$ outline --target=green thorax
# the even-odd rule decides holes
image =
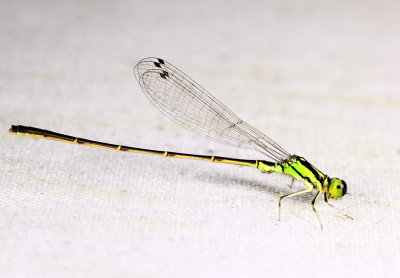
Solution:
[[[263,172],[267,173],[276,172],[284,174],[306,183],[313,186],[313,188],[319,191],[326,191],[328,187],[329,183],[329,177],[317,169],[311,164],[302,157],[294,155],[286,160],[280,162],[274,163],[266,161],[259,161],[257,168]]]

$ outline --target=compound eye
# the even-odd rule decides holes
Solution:
[[[332,198],[339,198],[345,195],[347,191],[347,187],[345,182],[343,180],[336,178],[332,178],[331,183],[329,190],[330,196]]]

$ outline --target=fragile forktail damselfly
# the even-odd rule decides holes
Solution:
[[[209,139],[231,146],[256,150],[268,157],[269,161],[263,160],[247,160],[216,156],[210,156],[162,151],[125,146],[100,142],[66,135],[28,126],[14,125],[9,130],[11,134],[22,135],[49,139],[89,146],[100,147],[122,151],[157,155],[167,157],[183,158],[201,160],[219,163],[226,163],[254,167],[265,173],[278,172],[292,177],[292,185],[294,179],[302,181],[307,188],[279,197],[279,221],[280,215],[281,200],[316,190],[317,192],[311,203],[312,208],[316,215],[322,228],[322,224],[314,205],[319,196],[324,193],[325,202],[334,208],[327,199],[339,198],[345,195],[347,191],[347,186],[344,180],[337,178],[331,178],[321,172],[302,157],[295,155],[291,155],[266,135],[260,131],[239,118],[234,113],[197,83],[177,68],[163,59],[150,57],[142,60],[135,66],[134,71],[135,76],[146,96],[155,107],[171,119],[189,130]],[[351,217],[342,213],[345,217]]]

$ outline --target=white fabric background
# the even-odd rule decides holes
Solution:
[[[75,1],[2,1],[0,10],[1,32],[0,57],[0,277],[307,277],[319,275],[326,277],[398,277],[400,257],[400,177],[399,173],[400,157],[400,70],[399,1],[296,1],[256,1],[237,4],[231,2],[193,1]],[[325,228],[322,232],[310,205],[312,194],[284,201],[282,205],[282,220],[278,223],[278,197],[289,192],[290,179],[276,174],[266,175],[252,168],[124,153],[39,139],[13,136],[7,132],[11,124],[24,124],[91,139],[155,149],[248,158],[262,158],[256,153],[237,150],[210,142],[188,132],[166,119],[147,102],[132,74],[133,66],[145,56],[159,56],[173,63],[206,88],[241,117],[269,135],[290,152],[304,156],[326,174],[346,179],[351,194],[333,203],[355,218],[352,222],[327,207],[321,199],[316,206]],[[303,187],[298,182],[293,191]]]

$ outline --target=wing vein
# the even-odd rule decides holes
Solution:
[[[229,109],[197,83],[173,65],[162,59],[150,57],[142,60],[135,66],[134,73],[144,93],[151,103],[159,110],[168,117],[182,126],[201,136],[220,143],[241,148],[254,149],[262,153],[272,160],[278,162],[289,158],[291,155],[287,152],[269,137],[237,116]]]

